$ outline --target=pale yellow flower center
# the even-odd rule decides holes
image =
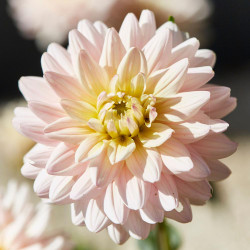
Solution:
[[[137,136],[141,128],[144,126],[150,127],[152,123],[156,117],[156,111],[154,107],[155,103],[155,99],[152,95],[148,95],[144,94],[139,97],[135,97],[125,93],[126,92],[109,93],[103,92],[99,95],[97,104],[98,110],[98,117],[105,129],[108,134],[113,138],[128,136],[129,137],[133,137]]]

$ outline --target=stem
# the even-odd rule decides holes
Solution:
[[[156,233],[157,245],[158,250],[171,250],[169,239],[169,235],[167,234],[166,225],[167,222],[165,221],[166,222],[159,223],[157,227]]]

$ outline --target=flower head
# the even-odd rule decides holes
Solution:
[[[229,124],[219,119],[235,109],[236,100],[230,96],[230,89],[206,83],[213,77],[214,53],[209,50],[199,50],[199,41],[195,38],[188,39],[172,21],[168,22],[156,30],[153,12],[145,10],[138,21],[133,14],[128,14],[121,27],[119,33],[113,28],[108,29],[103,23],[93,24],[87,21],[79,22],[78,29],[70,32],[68,51],[56,44],[51,44],[42,58],[43,77],[27,77],[21,78],[19,87],[28,102],[28,108],[17,108],[13,124],[20,132],[36,141],[37,145],[24,157],[23,175],[35,179],[34,190],[40,197],[47,198],[50,202],[62,204],[71,203],[73,224],[86,226],[90,231],[98,232],[107,227],[112,240],[121,244],[128,239],[129,235],[138,239],[146,238],[152,226],[167,217],[182,222],[189,222],[192,218],[190,204],[204,204],[211,196],[209,181],[225,179],[231,171],[218,160],[232,154],[236,149],[236,145],[223,134]]]
[[[73,245],[65,235],[59,233],[48,235],[44,234],[49,222],[50,214],[50,209],[48,205],[41,203],[35,208],[32,203],[28,200],[29,193],[29,189],[27,185],[23,184],[18,187],[17,183],[14,181],[9,181],[6,192],[2,187],[0,197],[0,250],[7,250],[41,249],[50,250],[68,250],[73,249]]]

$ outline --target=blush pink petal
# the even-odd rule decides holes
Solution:
[[[200,109],[203,106],[208,102],[210,97],[210,93],[207,91],[195,91],[191,92],[185,92],[179,93],[167,99],[167,101],[158,104],[157,109],[159,113],[157,119],[165,121],[166,119],[172,122],[181,122],[186,120],[190,118],[196,114]]]
[[[171,53],[172,43],[172,33],[167,29],[159,33],[156,33],[150,40],[143,48],[143,52],[144,52],[146,59],[148,63],[148,69],[149,73],[164,68],[169,65],[168,64],[170,59],[168,55],[172,54]]]
[[[65,116],[65,112],[64,111],[60,105],[56,103],[57,104],[49,104],[41,102],[33,101],[29,101],[28,104],[29,109],[39,118],[45,122],[46,123],[51,123],[58,119],[63,117]]]
[[[199,67],[189,68],[187,72],[186,78],[183,85],[180,90],[182,92],[191,91],[196,90],[201,87],[213,78],[214,74],[214,72],[210,66],[202,66],[204,67]]]
[[[132,175],[127,169],[123,168],[119,176],[115,181],[116,184],[118,188],[119,193],[123,201],[128,208],[135,210],[137,210],[143,207],[149,197],[151,185],[148,183]]]
[[[128,232],[124,229],[124,227],[118,224],[112,224],[106,229],[108,229],[108,233],[111,238],[115,243],[120,245],[121,244],[122,244],[128,240],[129,236]]]
[[[56,43],[51,43],[48,47],[47,51],[54,59],[62,64],[62,69],[63,67],[64,71],[71,75],[74,75],[74,71],[73,70],[71,58],[69,52],[64,48],[60,45]]]
[[[138,142],[135,150],[130,157],[126,160],[126,164],[131,173],[140,178],[146,181],[153,183],[159,180],[160,178],[162,167],[162,161],[161,161],[159,152],[155,149],[145,149],[142,145],[142,144]]]
[[[165,212],[165,215],[169,218],[177,221],[183,223],[187,223],[191,221],[192,219],[192,212],[190,204],[188,199],[186,198],[182,199],[180,199],[180,203],[182,206],[182,210],[180,211],[175,210],[177,209],[167,212]]]
[[[141,38],[141,32],[138,21],[135,15],[131,13],[127,14],[121,26],[119,33],[119,35],[121,39],[123,44],[127,51],[128,49],[132,47],[136,47],[140,48],[142,43]]]
[[[210,134],[210,135],[199,141],[192,144],[192,146],[198,153],[207,158],[212,159],[219,159],[224,158],[230,155],[235,152],[237,148],[237,144],[229,140],[229,139],[226,135],[222,134]]]
[[[196,52],[194,57],[190,60],[190,67],[196,67],[207,66],[211,66],[213,69],[216,60],[216,56],[214,52],[210,50],[206,49],[201,49]]]
[[[206,162],[210,169],[211,173],[208,177],[208,180],[211,181],[220,181],[225,179],[231,174],[231,170],[224,164],[221,161],[217,160],[210,159],[206,159]]]
[[[102,230],[111,224],[110,220],[108,218],[103,211],[103,207],[102,207],[100,198],[98,199],[94,199],[90,200],[86,213],[86,220],[85,218],[86,227],[92,232],[98,232]]]
[[[33,100],[34,101],[39,101],[43,102],[52,103],[59,102],[59,98],[58,97],[50,87],[46,81],[41,77],[22,77],[19,81],[19,88],[21,92],[27,101]]]
[[[75,160],[75,146],[71,147],[70,147],[63,143],[60,143],[53,151],[48,160],[47,159],[46,169],[48,173],[48,174],[52,175],[71,176],[75,176],[84,173],[88,165],[88,163],[76,163]]]
[[[112,222],[116,224],[124,224],[126,221],[128,217],[130,211],[125,205],[119,193],[118,188],[115,182],[111,182],[107,188],[104,199],[104,211],[105,213]]]
[[[158,190],[159,199],[163,209],[166,211],[170,211],[174,209],[178,206],[178,193],[177,188],[175,184],[175,182],[172,176],[170,175],[168,175],[162,174],[161,179],[160,181],[156,183],[156,186]]]

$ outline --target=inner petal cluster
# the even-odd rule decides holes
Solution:
[[[99,120],[104,127],[106,132],[111,138],[115,138],[120,137],[126,139],[123,137],[133,137],[137,136],[140,130],[145,126],[150,127],[152,122],[154,121],[157,115],[156,110],[154,107],[155,99],[152,95],[148,95],[144,94],[138,97],[132,96],[124,92],[110,93],[103,92],[99,95],[97,104],[98,110],[98,116]]]

